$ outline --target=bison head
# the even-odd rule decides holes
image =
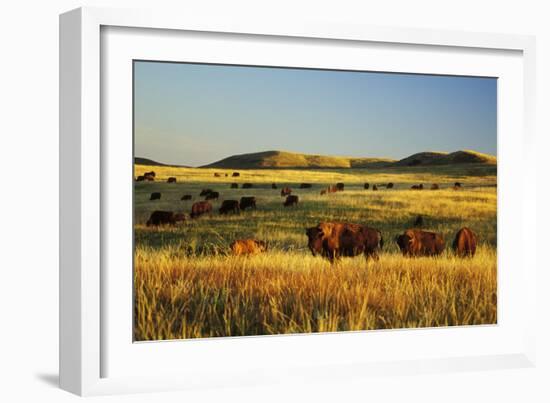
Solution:
[[[306,234],[308,238],[308,246],[314,257],[317,253],[321,253],[323,240],[324,235],[323,230],[318,227],[312,227],[306,229]]]
[[[395,240],[401,251],[404,254],[408,251],[410,243],[412,239],[407,235],[403,234],[401,235],[396,236]]]

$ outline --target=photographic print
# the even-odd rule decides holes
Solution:
[[[497,324],[497,78],[295,68],[224,65],[135,60],[133,66],[134,174],[133,178],[134,248],[134,341],[141,341],[480,325]]]

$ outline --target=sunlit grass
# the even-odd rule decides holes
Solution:
[[[231,178],[232,170],[136,166],[136,175],[152,169],[157,173],[157,182],[135,184],[135,340],[150,340],[226,336],[484,324],[496,323],[496,215],[497,197],[495,168],[468,164],[461,167],[408,168],[376,170],[239,170],[241,177]],[[306,245],[305,227],[332,220],[361,223],[380,229],[386,242],[379,262],[367,264],[363,258],[344,259],[332,268],[326,260],[312,257]],[[409,228],[418,214],[423,215],[426,229],[442,233],[447,243],[447,250],[442,257],[409,259],[401,257],[393,240],[394,236]],[[215,213],[174,227],[149,228],[144,225],[152,211],[159,209],[188,213],[202,187],[220,191],[221,200],[212,202]],[[448,249],[456,231],[463,226],[468,226],[478,234],[481,246],[474,259],[456,259]],[[250,237],[266,240],[269,245],[268,253],[248,258],[228,256],[229,244],[233,239]],[[217,211],[223,199],[238,199],[242,196],[257,196],[258,210],[220,216]],[[284,208],[278,190],[270,189],[271,182],[291,186],[301,199],[297,208]],[[346,191],[320,197],[320,189],[339,181],[346,183]],[[412,183],[437,183],[444,189],[415,191],[409,189]],[[363,183],[386,183],[392,181],[395,189],[363,190]],[[256,184],[253,189],[229,189],[231,182]],[[161,201],[148,201],[152,191],[162,192]],[[312,189],[298,189],[296,185],[303,182],[314,183]],[[177,176],[178,184],[165,184],[167,176]],[[460,191],[451,189],[456,180],[465,185]],[[193,201],[180,201],[182,194],[193,194]]]

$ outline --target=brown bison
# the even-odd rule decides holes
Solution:
[[[231,183],[230,188],[233,189],[238,189],[238,183]]]
[[[308,240],[308,247],[314,256],[319,254],[333,262],[341,257],[352,257],[363,253],[367,261],[370,256],[378,261],[378,252],[383,246],[383,239],[380,231],[360,224],[331,222],[322,222],[315,227],[307,228],[306,233]]]
[[[181,200],[192,200],[192,195],[186,194],[188,195],[183,195],[181,198]]]
[[[457,233],[452,244],[452,247],[456,254],[461,257],[473,257],[475,254],[477,246],[477,238],[475,233],[467,227],[462,227]]]
[[[391,182],[387,184],[386,187],[388,189],[392,189],[394,186],[395,185]]]
[[[462,187],[462,183],[458,182],[455,182],[454,186],[457,187]]]
[[[369,189],[370,185],[369,183],[364,183],[364,189],[367,190]]]
[[[167,183],[175,183],[177,182],[177,178],[175,177],[170,177],[167,179]]]
[[[205,200],[218,200],[219,196],[220,196],[219,192],[216,191],[212,191],[205,196]]]
[[[256,254],[267,251],[267,242],[253,239],[240,239],[232,242],[230,246],[232,253],[237,256],[246,255]]]
[[[238,172],[233,172],[232,175],[232,177],[239,177],[240,175],[240,173]]]
[[[191,215],[190,213],[191,218],[196,218],[204,214],[211,214],[212,212],[212,205],[207,201],[198,201],[200,202],[195,202],[192,206],[191,211]]]
[[[293,206],[294,206],[298,205],[299,197],[295,195],[289,195],[288,197],[287,195],[285,202],[283,203],[284,207]]]
[[[299,187],[301,189],[311,188],[312,186],[312,184],[308,183],[301,183]]]
[[[136,179],[136,181],[141,182],[139,181],[144,181],[145,179],[145,178],[142,174],[140,177],[139,175]]]
[[[377,185],[373,185],[372,189],[373,191],[377,191],[378,189]]]
[[[320,191],[320,195],[326,195],[327,194],[327,190],[325,189]]]
[[[239,201],[235,200],[224,200],[221,205],[219,209],[219,213],[222,214],[227,214],[230,212],[236,213],[240,213]]]
[[[282,188],[280,193],[282,198],[283,197],[290,195],[292,193],[292,189],[288,187],[283,187],[285,188]]]
[[[144,175],[145,177],[149,177],[147,176],[155,178],[156,177],[156,173],[153,171],[149,171],[151,172],[145,172]]]
[[[157,210],[152,213],[149,219],[146,223],[147,226],[172,225],[176,225],[176,223],[185,221],[185,215],[181,213],[176,213],[169,211],[159,211]]]
[[[211,190],[213,189],[202,189],[199,195],[200,196],[205,196],[214,191]]]
[[[339,191],[344,191],[344,183],[340,183],[342,182],[336,184],[336,190]]]
[[[151,193],[149,201],[150,200],[160,200],[161,198],[161,193],[159,192],[154,192],[152,193]]]
[[[243,189],[248,189],[253,188],[253,184],[251,183],[244,183],[242,186]]]
[[[440,189],[439,185],[434,183],[434,184],[431,185],[431,190],[438,190]]]
[[[242,210],[246,210],[247,208],[256,209],[256,198],[252,196],[253,197],[241,197],[240,202],[240,209]]]
[[[404,256],[432,256],[441,254],[445,247],[445,242],[442,236],[433,232],[429,232],[416,229],[408,229],[403,234],[396,237],[396,242]]]
[[[423,190],[423,184],[418,184],[420,185],[415,185],[411,186],[411,189],[416,190]]]
[[[214,177],[221,177],[221,174],[219,173],[214,173]]]
[[[276,183],[272,183],[271,188],[273,189],[277,189],[277,187]]]

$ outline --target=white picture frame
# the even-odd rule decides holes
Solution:
[[[116,344],[111,340],[127,340],[116,336],[111,339],[108,328],[117,323],[106,319],[113,315],[109,287],[105,287],[105,280],[114,281],[104,270],[109,249],[104,240],[109,218],[105,213],[111,190],[105,175],[109,175],[109,155],[122,148],[101,135],[109,131],[109,111],[103,110],[106,94],[123,93],[124,87],[111,91],[112,81],[102,79],[102,74],[123,74],[104,69],[106,57],[111,57],[101,33],[114,27],[130,37],[135,29],[155,30],[144,34],[170,32],[169,39],[156,38],[168,51],[178,39],[177,32],[192,32],[196,39],[217,32],[216,41],[228,41],[232,35],[245,36],[258,41],[321,41],[329,41],[334,50],[349,44],[398,45],[397,54],[406,46],[421,47],[421,51],[450,52],[457,61],[462,51],[476,54],[513,52],[508,82],[517,96],[512,106],[519,117],[504,128],[499,125],[499,204],[503,194],[513,204],[517,217],[504,222],[499,218],[499,226],[508,225],[519,231],[522,237],[521,247],[508,253],[522,268],[517,274],[519,280],[510,285],[515,296],[521,297],[523,312],[535,312],[536,252],[527,253],[527,234],[535,232],[535,181],[533,117],[535,80],[534,69],[534,38],[528,36],[356,26],[313,21],[299,23],[237,20],[217,21],[143,10],[120,10],[83,7],[60,16],[60,384],[62,388],[80,395],[123,393],[281,382],[346,378],[384,373],[390,375],[448,371],[527,367],[535,364],[534,318],[526,316],[514,321],[508,334],[505,326],[481,329],[478,334],[458,327],[436,335],[437,329],[403,332],[353,332],[345,334],[285,336],[262,338],[236,338],[187,343],[185,353],[191,360],[209,362],[214,354],[226,354],[225,358],[242,361],[240,367],[220,365],[215,371],[204,365],[195,371],[186,370],[174,353],[177,342],[142,343],[137,346]],[[363,340],[388,339],[400,344],[408,339],[413,346],[435,336],[449,341],[460,340],[467,346],[483,339],[511,338],[489,352],[480,341],[479,349],[449,350],[447,355],[444,346],[435,354],[407,355],[399,349],[388,359],[366,360],[360,354],[348,360],[339,360],[338,356],[314,359],[308,348],[333,347],[338,343],[351,346]],[[514,170],[500,163],[500,154],[519,147],[524,163],[522,169]],[[130,371],[136,362],[161,363],[167,369],[156,376],[150,372]],[[294,360],[277,361],[280,348],[304,352]],[[113,372],[106,363],[116,359],[132,363]],[[248,366],[254,361],[243,359],[248,355],[266,358],[264,367]],[[459,71],[441,64],[428,72],[447,74]],[[511,193],[511,181],[517,186],[531,191]],[[516,128],[521,133],[500,136],[507,129]],[[464,66],[464,74],[476,72]],[[109,42],[109,46],[117,46],[116,39]],[[124,312],[128,305],[120,305],[120,311]],[[424,72],[425,66],[418,65],[417,69]],[[259,59],[257,52],[250,60]]]

